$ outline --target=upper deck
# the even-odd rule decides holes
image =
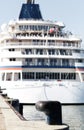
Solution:
[[[19,19],[14,21],[10,21],[7,25],[2,25],[1,30],[2,30],[0,34],[0,39],[1,43],[4,43],[4,41],[7,41],[7,45],[8,45],[8,41],[12,39],[12,41],[18,42],[18,40],[22,40],[24,43],[24,40],[31,42],[29,40],[33,41],[35,40],[39,40],[39,42],[43,40],[47,43],[47,42],[51,42],[53,43],[55,42],[59,44],[59,46],[61,42],[65,47],[68,43],[70,47],[71,45],[69,44],[73,44],[76,43],[76,46],[79,47],[80,47],[81,41],[82,40],[71,33],[71,32],[63,30],[65,29],[65,24],[63,22],[59,22],[55,21],[56,22],[51,21],[47,21],[43,20],[43,18],[41,14],[40,9],[38,4],[35,4],[35,0],[27,0],[27,3],[22,5],[21,11],[20,12]]]

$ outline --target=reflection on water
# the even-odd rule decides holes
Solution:
[[[44,120],[45,118],[45,116],[43,112],[40,112],[36,110],[35,106],[24,106],[23,109],[23,113],[24,117],[28,120]]]
[[[62,106],[62,122],[68,124],[70,126],[70,130],[84,130],[84,105],[72,105],[74,106],[68,105],[70,106]],[[46,117],[43,112],[40,112],[36,110],[35,106],[25,106],[23,107],[24,111],[23,110],[24,117],[28,120],[45,120]]]
[[[73,105],[75,106],[65,106],[61,107],[63,108],[62,112],[63,110],[62,114],[63,112],[63,122],[69,124],[70,128],[70,130],[84,130],[84,105],[78,105],[80,106],[76,105],[78,106]]]

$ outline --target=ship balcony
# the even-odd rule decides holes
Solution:
[[[47,38],[52,39],[53,38],[54,39],[65,40],[63,39],[67,40],[80,41],[80,39],[75,37],[68,36],[64,36],[58,35],[60,36],[54,35],[49,35],[45,34],[47,35],[43,34],[38,34],[40,35],[23,35],[17,36],[15,37],[23,40],[24,39],[30,39],[30,40],[34,38],[37,39],[42,39],[46,40],[46,38],[49,39]]]
[[[30,31],[26,30],[26,32],[24,31],[20,31],[16,30],[14,36],[16,36],[16,38],[23,39],[30,39],[34,38],[37,39],[42,38],[43,39],[50,38],[48,39],[52,38],[56,38],[61,40],[65,39],[66,40],[81,41],[81,39],[77,36],[73,35],[70,33],[65,32],[63,33],[60,32],[59,34],[57,33],[49,33],[47,29],[47,31],[39,30],[41,31],[37,30],[33,31],[35,30],[28,30]]]
[[[84,59],[84,53],[78,53],[74,52],[71,54],[72,53],[68,54],[63,54],[65,53],[61,54],[60,51],[57,53],[56,52],[52,54],[48,54],[50,53],[46,51],[46,53],[42,52],[42,54],[40,54],[40,52],[36,54],[35,52],[28,52],[28,55],[27,52],[23,51],[2,51],[4,52],[0,54],[0,57],[3,58],[75,58],[73,59],[77,58],[75,59],[81,59],[79,58]]]
[[[33,52],[28,53],[28,54],[24,51],[20,52],[22,51],[4,51],[4,52],[0,54],[0,57],[4,59],[5,58],[65,58],[63,57],[68,58],[72,58],[72,55],[68,54],[70,55],[63,55],[59,53],[60,54],[54,53],[56,54],[49,54],[48,52],[40,54],[41,53],[37,53],[37,54]]]
[[[38,58],[36,59],[41,58],[57,58],[68,59],[66,58],[71,59],[76,59],[74,58],[79,59],[81,59],[79,58],[84,59],[84,54],[82,53],[83,54],[78,53],[74,53],[65,55],[66,54],[59,54],[61,53],[57,54],[56,53],[54,54],[49,54],[48,51],[45,55],[43,52],[43,54],[29,53],[28,54],[25,52],[17,51],[9,52],[11,51],[7,51],[5,52],[4,50],[4,52],[0,54],[0,57],[3,59],[8,58],[6,59],[13,58],[21,58],[19,59],[24,58]]]
[[[31,54],[27,55],[29,54],[24,55],[20,53],[18,56],[16,53],[16,57],[14,54],[12,55],[5,56],[4,58],[31,58],[35,59],[42,58],[48,58],[46,59],[50,58],[54,58],[61,59],[59,58],[64,59],[68,59],[66,58],[72,59],[73,57],[73,59],[75,58],[71,55],[47,55],[49,54],[41,55],[35,54]]]

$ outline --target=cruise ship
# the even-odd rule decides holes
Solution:
[[[27,0],[26,2],[22,4],[22,7],[19,16],[20,17],[16,20],[12,20],[8,23],[1,26],[0,37],[0,87],[3,89],[7,89],[3,91],[11,98],[15,99],[19,99],[20,103],[27,104],[34,104],[39,101],[58,101],[62,103],[84,103],[84,50],[81,46],[82,40],[78,36],[74,35],[69,31],[67,31],[64,23],[59,21],[54,21],[44,20],[41,13],[39,5],[35,3],[35,0]]]

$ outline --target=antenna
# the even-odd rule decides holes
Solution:
[[[27,4],[32,4],[33,3],[34,5],[35,1],[36,0],[27,0]]]

